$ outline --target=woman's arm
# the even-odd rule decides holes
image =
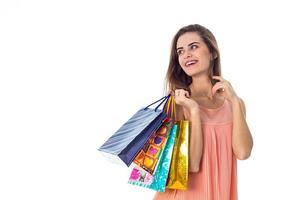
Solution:
[[[245,105],[242,99],[237,97],[231,101],[232,105],[233,113],[233,126],[232,145],[233,151],[236,156],[239,160],[244,160],[248,158],[250,156],[253,145],[253,139],[246,121],[246,112]]]
[[[182,106],[178,106],[178,116],[177,114],[178,118],[177,120],[185,119],[189,120],[189,127],[190,131],[189,138],[189,172],[198,172],[199,170],[200,161],[202,156],[203,147],[203,143],[202,128],[201,124],[200,111],[198,107],[191,109],[188,113],[183,111],[184,108]],[[188,116],[185,116],[185,112],[186,114]]]

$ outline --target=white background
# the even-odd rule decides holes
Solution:
[[[223,77],[231,82],[237,94],[246,102],[247,118],[254,140],[254,146],[251,157],[247,160],[238,162],[238,176],[239,200],[266,199],[300,199],[299,188],[299,104],[300,100],[298,78],[300,33],[298,8],[295,1],[199,1],[132,1],[112,0],[108,1],[84,0],[57,0],[45,1],[1,0],[0,7],[0,181],[0,200],[23,199],[42,200],[65,199],[86,199],[90,200],[107,199],[152,199],[154,191],[127,184],[129,173],[128,169],[112,164],[104,159],[96,149],[138,109],[163,96],[164,77],[167,69],[171,39],[178,29],[188,24],[197,23],[205,26],[213,32],[217,39],[220,48]]]

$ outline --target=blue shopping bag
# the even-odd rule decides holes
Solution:
[[[164,120],[167,116],[163,111],[158,108],[162,105],[165,101],[169,99],[170,94],[152,103],[146,107],[139,110],[125,123],[98,149],[101,153],[111,161],[115,163],[124,164],[128,167],[130,165],[137,154],[150,137],[161,125]],[[152,105],[157,103],[160,102],[158,106],[154,109],[149,107]]]

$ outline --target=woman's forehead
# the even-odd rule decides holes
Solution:
[[[200,37],[198,33],[194,32],[189,32],[185,33],[178,38],[177,43],[177,47],[175,48],[183,47],[188,45],[193,42],[197,42],[202,43],[203,41],[201,37]]]

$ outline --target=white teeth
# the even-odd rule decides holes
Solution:
[[[188,66],[196,63],[198,61],[192,60],[194,61],[190,61],[185,64]]]

